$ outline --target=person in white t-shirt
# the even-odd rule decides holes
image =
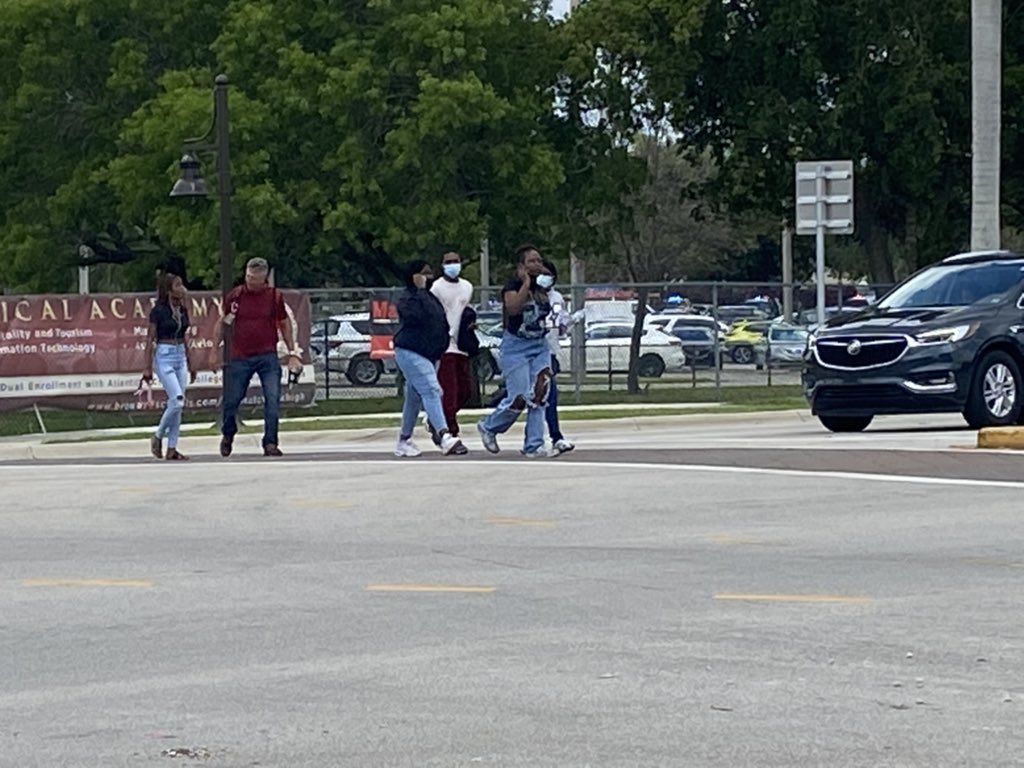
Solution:
[[[560,349],[560,340],[566,337],[573,322],[566,308],[562,294],[552,287],[548,292],[551,309],[549,318],[551,325],[547,338],[551,354],[551,365],[552,375],[545,414],[545,418],[552,444],[552,454],[556,456],[573,450],[576,446],[565,437],[560,428],[558,412],[558,398],[557,375],[561,372],[558,356]],[[543,263],[546,272],[557,282],[558,277],[557,266],[552,262],[546,259]]]
[[[449,251],[442,256],[442,276],[433,283],[431,291],[438,299],[444,308],[450,332],[450,343],[439,364],[438,378],[442,388],[442,404],[450,433],[454,438],[459,436],[458,412],[468,401],[472,394],[473,381],[471,373],[469,354],[458,346],[458,339],[464,313],[472,300],[473,288],[471,283],[460,276],[462,264],[460,254]]]

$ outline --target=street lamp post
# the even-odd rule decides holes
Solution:
[[[183,146],[183,155],[180,162],[181,177],[175,184],[169,196],[176,198],[208,197],[208,187],[200,172],[200,165],[196,152],[212,149],[215,154],[217,170],[217,190],[219,205],[219,242],[222,302],[233,288],[234,252],[232,233],[230,145],[230,122],[228,98],[228,77],[221,73],[215,78],[214,99],[214,116],[212,128],[202,138],[186,140]],[[229,350],[226,342],[224,348],[225,374]]]

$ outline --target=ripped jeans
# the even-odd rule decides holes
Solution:
[[[507,393],[505,397],[497,407],[483,422],[484,429],[495,434],[504,433],[515,423],[521,413],[526,410],[526,426],[524,444],[524,452],[531,453],[544,447],[545,425],[545,410],[551,371],[551,351],[545,338],[535,339],[525,339],[506,333],[502,339],[500,350],[502,372]]]
[[[157,344],[154,359],[154,370],[167,396],[167,400],[164,412],[155,434],[160,439],[167,438],[169,448],[176,448],[180,433],[188,371],[184,344]]]

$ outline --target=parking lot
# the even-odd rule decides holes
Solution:
[[[258,461],[246,443],[228,463],[204,454],[182,467],[123,456],[133,445],[96,444],[89,467],[58,458],[0,466],[5,495],[0,563],[4,631],[0,635],[0,719],[5,725],[3,765],[144,766],[191,754],[208,766],[388,766],[885,765],[1016,764],[1024,747],[1017,725],[1024,702],[1021,570],[1023,462],[1013,455],[961,450],[974,436],[954,419],[884,420],[865,435],[832,436],[797,413],[756,416],[703,416],[580,425],[580,448],[570,457],[538,464],[475,452],[465,461],[396,461],[382,455],[394,435],[369,431],[293,437],[287,462]]]
[[[800,371],[793,367],[759,370],[753,365],[739,365],[727,363],[721,368],[717,380],[714,369],[702,367],[667,373],[657,379],[642,379],[642,385],[655,389],[686,387],[709,388],[713,387],[798,385],[800,381]],[[358,399],[394,395],[398,381],[393,374],[384,373],[374,386],[355,386],[341,374],[331,372],[329,384],[323,370],[316,373],[318,389],[317,399]],[[583,383],[582,390],[587,392],[622,391],[626,390],[626,373],[616,370],[611,374],[588,374]],[[572,393],[576,387],[570,374],[563,374],[558,380],[562,391]],[[501,387],[501,377],[483,383],[485,393],[493,393]]]

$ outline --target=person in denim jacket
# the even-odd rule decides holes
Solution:
[[[507,431],[523,412],[527,412],[526,431],[522,453],[529,458],[545,457],[545,410],[552,373],[550,352],[547,340],[551,307],[548,293],[555,279],[545,272],[541,253],[535,245],[526,244],[517,249],[517,274],[502,289],[504,332],[499,350],[507,394],[491,414],[476,425],[485,449],[494,455],[500,451],[496,436]]]

